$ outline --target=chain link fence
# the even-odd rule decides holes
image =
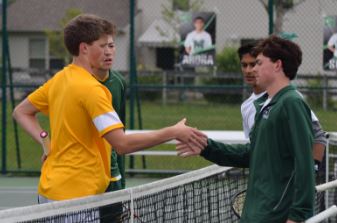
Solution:
[[[130,29],[130,1],[109,1],[108,5],[87,3],[80,5],[68,0],[65,7],[55,1],[59,15],[54,16],[56,23],[67,15],[67,9],[76,9],[80,12],[90,12],[111,19],[116,23],[118,32],[115,37],[116,53],[113,69],[120,71],[129,82],[130,78],[130,40],[133,36],[137,78],[134,82],[129,83],[128,96],[135,95],[134,114],[127,103],[128,123],[134,122],[136,129],[156,129],[174,124],[186,116],[190,125],[205,130],[242,130],[240,105],[251,93],[251,89],[243,83],[239,60],[236,51],[241,45],[254,40],[258,40],[267,36],[269,26],[267,1],[225,0],[194,1],[156,0],[137,0],[135,7],[134,34]],[[336,70],[324,67],[324,58],[332,58],[332,53],[328,51],[324,29],[327,19],[330,21],[337,13],[337,1],[310,0],[300,1],[293,0],[284,5],[282,15],[279,7],[274,7],[275,21],[282,17],[282,23],[275,23],[275,29],[286,38],[291,38],[300,45],[303,51],[303,63],[293,84],[296,85],[319,118],[324,130],[336,131],[335,115],[336,109],[337,80]],[[62,68],[67,62],[49,50],[51,43],[44,30],[54,26],[47,23],[36,34],[32,31],[29,35],[13,25],[18,17],[10,17],[12,11],[35,14],[34,7],[21,5],[15,1],[9,7],[9,43],[12,71],[13,83],[7,82],[7,96],[13,88],[15,104],[24,99],[27,95],[54,75],[57,70]],[[19,141],[15,142],[14,127],[11,117],[12,108],[10,98],[8,95],[7,112],[7,127],[7,140],[6,153],[2,152],[2,161],[6,160],[6,172],[39,172],[41,165],[40,158],[42,150],[20,127],[17,133]],[[187,170],[198,168],[210,164],[200,159],[189,159],[187,163],[175,157],[162,157],[158,163],[158,157],[135,157],[135,162],[132,167],[140,169]],[[209,43],[205,48],[194,49],[186,43],[189,34],[196,30],[197,23],[202,23],[209,39],[198,45]],[[42,115],[38,117],[44,128],[49,129],[48,118]],[[172,145],[158,146],[158,150],[174,150]],[[331,26],[329,35],[333,34],[337,29]],[[41,0],[40,7],[45,7]],[[332,145],[331,152],[335,149]]]

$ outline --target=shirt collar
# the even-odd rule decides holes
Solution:
[[[296,88],[291,84],[289,84],[289,85],[283,88],[276,93],[272,99],[272,102],[271,100],[270,104],[272,103],[276,103],[278,100],[280,98],[289,91],[296,90]]]

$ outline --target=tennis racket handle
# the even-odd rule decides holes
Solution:
[[[47,132],[46,131],[42,131],[40,134],[42,145],[44,152],[45,155],[49,155],[50,151],[50,140]]]

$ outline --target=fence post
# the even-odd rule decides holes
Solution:
[[[323,110],[327,110],[328,106],[328,98],[327,100],[328,94],[328,78],[326,74],[323,74],[323,102],[322,100],[323,104]]]
[[[130,121],[129,119],[130,125],[130,129],[134,129],[134,113],[135,89],[136,71],[135,50],[134,40],[135,34],[135,27],[134,29],[135,23],[134,19],[135,13],[135,0],[130,0],[130,34],[129,32],[130,38],[129,37],[130,43],[130,47],[129,51],[130,55],[130,69],[129,67],[130,73],[129,77],[130,79]],[[132,169],[134,168],[134,156],[130,156],[130,159],[129,168]]]
[[[274,1],[273,0],[269,0],[268,2],[268,6],[269,22],[269,35],[271,35],[274,31],[274,7],[273,9],[274,5]]]
[[[7,137],[7,85],[7,77],[6,79],[7,71],[6,49],[7,33],[7,0],[3,0],[2,3],[2,56],[2,165],[1,172],[2,174],[6,174],[7,170],[6,160],[7,156],[6,149]]]
[[[9,44],[8,39],[8,35],[6,35],[6,59],[8,72],[9,86],[9,95],[11,103],[11,108],[13,112],[15,107],[16,106],[14,93],[13,80],[13,74],[10,57]],[[16,152],[16,157],[17,165],[18,169],[21,169],[21,158],[20,147],[18,131],[18,125],[15,119],[12,119],[13,126],[14,130],[14,136]]]
[[[134,109],[135,91],[135,77],[136,73],[135,65],[136,67],[135,56],[135,50],[134,41],[135,31],[134,27],[135,5],[135,0],[130,0],[130,40],[129,38],[130,43],[130,47],[129,51],[130,55],[130,69],[129,67],[130,73],[130,122],[130,129],[134,129]]]

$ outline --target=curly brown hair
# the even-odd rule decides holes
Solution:
[[[270,58],[271,61],[275,62],[280,59],[282,62],[283,71],[287,77],[292,81],[296,76],[298,69],[302,62],[302,52],[299,46],[295,43],[289,40],[283,39],[275,35],[271,35],[271,36],[267,38],[260,41],[253,50],[252,53],[255,57],[259,54],[261,54],[266,57]]]
[[[114,35],[115,31],[115,26],[110,22],[102,18],[95,15],[89,14],[82,14],[72,19],[72,20],[68,23],[64,29],[64,42],[67,49],[71,55],[75,56],[79,56],[79,47],[80,43],[84,42],[85,43],[90,44],[95,41],[102,37],[102,35]]]

